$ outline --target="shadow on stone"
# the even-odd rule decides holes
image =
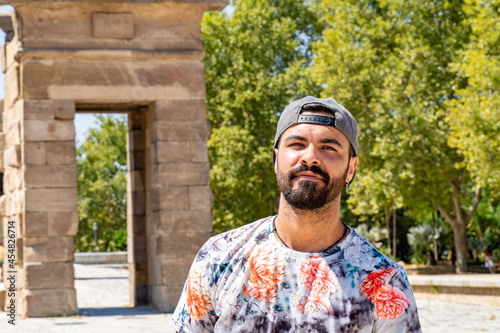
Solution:
[[[79,316],[97,317],[112,316],[127,316],[148,315],[161,314],[156,310],[147,306],[141,306],[137,307],[122,307],[100,308],[79,308]]]

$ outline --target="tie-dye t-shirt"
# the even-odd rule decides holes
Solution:
[[[201,248],[192,266],[179,303],[172,318],[171,325],[179,332],[404,332],[421,332],[414,297],[404,269],[374,248],[371,244],[352,229],[343,241],[327,252],[315,253],[298,252],[285,247],[275,237],[272,227],[272,216],[213,237]]]

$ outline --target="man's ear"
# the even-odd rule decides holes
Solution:
[[[345,181],[347,182],[351,182],[354,177],[354,174],[356,170],[358,163],[358,157],[356,156],[352,156],[349,163],[349,170]]]
[[[274,171],[277,176],[277,172],[278,168],[277,165],[278,161],[277,163],[278,155],[278,149],[276,148],[274,148]]]

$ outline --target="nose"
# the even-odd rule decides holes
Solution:
[[[303,150],[303,154],[301,157],[301,164],[310,165],[315,165],[319,166],[319,159],[317,153],[318,153],[315,147],[311,144],[310,144],[307,148]]]

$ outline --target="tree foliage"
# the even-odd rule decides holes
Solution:
[[[237,0],[233,2],[234,10],[231,14],[215,12],[207,13],[202,23],[202,39],[205,45],[205,57],[208,118],[212,125],[211,137],[208,143],[211,168],[211,183],[214,194],[214,230],[219,232],[236,227],[274,213],[277,205],[278,193],[272,166],[272,148],[278,115],[292,99],[315,93],[318,89],[312,82],[308,65],[313,57],[309,45],[320,36],[322,28],[316,13],[307,1],[285,0],[281,1],[247,0]]]
[[[457,270],[466,271],[468,253],[467,248],[466,227],[482,197],[480,188],[499,166],[490,163],[491,169],[479,169],[480,161],[487,160],[492,149],[498,149],[498,141],[490,140],[492,133],[498,133],[498,116],[487,114],[467,125],[464,131],[469,131],[467,138],[472,139],[479,123],[483,125],[484,139],[471,146],[457,139],[461,123],[456,114],[463,111],[467,120],[471,111],[467,103],[475,103],[474,98],[492,100],[491,89],[478,91],[467,78],[468,72],[457,65],[474,50],[474,21],[483,14],[471,1],[447,0],[435,1],[403,0],[324,0],[322,6],[327,24],[323,39],[315,44],[316,57],[313,72],[314,80],[324,86],[323,95],[336,97],[353,113],[358,122],[360,145],[360,166],[350,199],[350,205],[357,214],[377,214],[389,206],[393,208],[404,207],[413,217],[420,218],[437,208],[453,228],[457,253]],[[499,37],[490,37],[495,26],[484,27],[491,46]],[[478,151],[477,146],[489,148],[480,157],[468,158]],[[490,16],[499,15],[491,1]],[[466,92],[476,96],[471,99]],[[472,63],[478,66],[475,59]]]
[[[78,187],[78,198],[79,230],[75,240],[75,247],[77,251],[94,251],[94,235],[92,227],[93,222],[98,222],[98,245],[100,251],[126,250],[126,217],[127,213],[126,192],[126,165],[127,161],[126,146],[126,119],[124,115],[117,117],[99,115],[97,117],[99,128],[89,130],[86,139],[77,149]]]

